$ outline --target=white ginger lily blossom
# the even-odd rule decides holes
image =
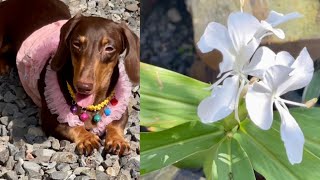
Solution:
[[[280,131],[282,140],[285,146],[288,158],[291,164],[300,163],[302,160],[304,141],[304,136],[299,126],[289,111],[285,104],[289,104],[303,107],[307,107],[307,105],[286,100],[281,98],[280,96],[290,91],[296,90],[307,86],[312,78],[314,69],[312,60],[305,47],[300,53],[296,60],[287,52],[281,52],[276,55],[271,53],[265,53],[263,58],[267,58],[275,64],[266,71],[262,80],[253,84],[249,88],[245,98],[247,110],[250,118],[259,128],[266,130],[271,127],[273,119],[273,105],[274,103],[279,112],[281,119],[281,127]]]
[[[278,28],[273,28],[281,24],[290,20],[302,17],[302,15],[296,12],[293,12],[285,15],[271,10],[266,20],[262,20],[261,22],[262,28],[256,33],[255,37],[258,38],[262,39],[264,37],[268,35],[274,34],[281,39],[284,39],[285,37],[284,31]]]
[[[218,77],[225,73],[219,80],[209,88],[213,90],[212,95],[204,99],[198,106],[198,115],[203,123],[211,123],[222,119],[229,115],[235,110],[237,120],[239,120],[237,110],[240,93],[243,88],[248,81],[248,75],[257,76],[262,76],[268,67],[268,63],[263,62],[259,57],[263,53],[269,53],[266,51],[259,51],[257,56],[252,57],[259,45],[262,38],[273,33],[281,38],[284,38],[284,34],[282,30],[273,28],[276,26],[288,20],[300,17],[299,13],[291,13],[287,15],[284,15],[271,11],[268,18],[264,21],[259,22],[255,17],[249,14],[240,12],[231,13],[228,18],[228,28],[218,23],[214,22],[209,23],[205,30],[205,31],[197,45],[203,54],[216,49],[220,51],[223,56],[223,60],[219,65],[220,72]],[[217,86],[222,82],[223,82],[221,86]]]

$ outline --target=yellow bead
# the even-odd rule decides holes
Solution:
[[[86,108],[87,110],[91,111],[95,111],[100,110],[108,104],[114,95],[115,93],[115,91],[112,91],[111,95],[104,100],[104,101],[97,105],[91,105]],[[67,88],[69,92],[71,97],[72,97],[74,101],[76,101],[76,97],[75,93],[74,93],[72,88],[70,84],[67,81]]]

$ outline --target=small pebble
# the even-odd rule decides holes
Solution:
[[[26,155],[24,150],[22,150],[14,154],[14,160],[16,160],[16,161],[20,159],[25,159],[25,155]]]
[[[9,121],[9,117],[8,116],[4,116],[0,118],[1,125],[2,124],[6,126],[8,125]]]
[[[22,166],[24,162],[23,159],[19,159],[14,168],[14,171],[19,175],[24,175],[25,173],[25,171]]]
[[[139,8],[137,4],[138,3],[131,3],[133,4],[128,4],[126,5],[126,9],[129,11],[137,11]]]
[[[18,177],[15,171],[10,170],[10,172],[9,170],[6,174],[5,173],[3,177],[7,180],[17,180],[18,178]]]
[[[51,179],[58,180],[67,178],[68,174],[69,173],[61,171],[57,171],[52,173],[51,172],[50,177]]]
[[[55,152],[50,160],[51,162],[56,161],[57,163],[61,162],[59,163],[73,163],[77,162],[77,157],[74,153],[68,152],[56,152],[56,154]]]
[[[57,150],[61,149],[60,148],[60,144],[59,140],[55,139],[53,139],[52,142],[52,149]]]
[[[9,156],[9,157],[6,163],[6,168],[10,170],[13,169],[13,168],[15,164],[15,162],[13,156]]]
[[[37,163],[26,161],[24,161],[23,166],[26,170],[27,169],[33,170],[38,172],[41,168],[40,165],[37,164]]]
[[[69,164],[65,163],[59,163],[58,165],[57,163],[56,169],[59,171],[64,171],[65,172],[71,169]]]
[[[18,98],[9,91],[7,91],[4,96],[3,100],[8,103],[14,102],[14,101]]]

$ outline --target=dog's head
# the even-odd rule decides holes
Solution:
[[[72,63],[73,71],[73,86],[79,96],[86,97],[87,101],[80,106],[85,106],[93,102],[96,94],[106,93],[111,81],[112,74],[119,61],[119,57],[126,49],[125,62],[125,68],[129,78],[134,83],[139,83],[139,72],[140,42],[138,37],[124,24],[119,24],[107,19],[96,17],[87,17],[77,14],[64,25],[61,29],[60,40],[57,51],[51,62],[51,68],[56,71],[61,70],[68,61]]]

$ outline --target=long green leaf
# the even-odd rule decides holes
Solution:
[[[189,122],[163,131],[157,132],[145,133],[141,133],[141,174],[144,174],[161,168],[172,164],[199,151],[202,151],[209,148],[218,142],[224,137],[224,133],[223,128],[215,126],[209,125],[205,125],[199,122]]]
[[[302,99],[304,102],[309,100],[313,98],[318,98],[320,95],[320,70],[317,70],[314,74],[310,83],[309,84],[304,90]]]
[[[252,165],[251,164],[246,153],[235,139],[226,138],[222,143],[217,145],[219,147],[213,147],[211,153],[207,157],[207,159],[204,165],[204,169],[206,176],[207,180],[215,179],[224,180],[228,180],[232,179],[237,180],[254,180],[255,178]]]
[[[306,143],[305,144],[302,164],[291,165],[287,158],[285,149],[279,133],[280,122],[278,113],[277,113],[272,127],[270,130],[266,131],[261,130],[248,120],[244,121],[241,125],[240,131],[234,136],[239,142],[248,155],[254,169],[261,174],[267,179],[320,179],[320,123],[319,119],[320,115],[320,108],[315,108],[310,110],[306,109],[291,109],[290,111],[297,121],[304,133]]]
[[[174,166],[179,167],[177,168],[182,168],[186,169],[191,168],[199,168],[203,167],[203,164],[208,157],[206,155],[210,154],[212,150],[211,151],[211,148],[203,151],[199,151],[181,160],[174,164]]]
[[[141,108],[140,123],[141,125],[151,127],[155,130],[167,129],[189,121],[196,121],[199,119],[196,112],[199,102],[211,93],[203,89],[210,85],[191,78],[168,70],[147,64],[141,63],[141,69],[140,73],[141,79]]]

